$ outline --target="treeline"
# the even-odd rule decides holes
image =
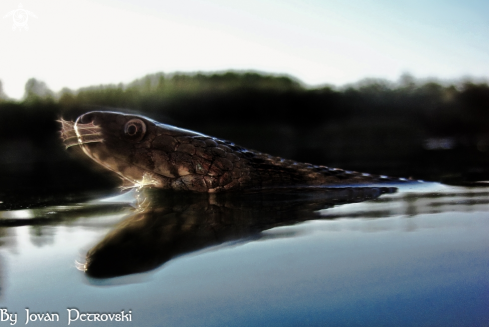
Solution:
[[[485,83],[463,81],[449,84],[430,81],[417,81],[409,75],[403,75],[398,82],[376,79],[368,79],[341,88],[330,86],[315,88],[307,88],[297,80],[287,76],[264,75],[256,73],[245,73],[228,72],[219,74],[151,74],[127,84],[91,86],[74,91],[66,88],[57,93],[50,91],[44,82],[31,79],[27,82],[23,101],[9,101],[0,89],[0,100],[4,104],[13,103],[28,107],[43,105],[52,105],[67,113],[92,105],[122,108],[164,116],[191,124],[195,122],[231,122],[236,118],[242,121],[281,123],[310,126],[345,119],[367,119],[366,123],[387,119],[404,120],[413,120],[431,136],[450,136],[458,133],[485,134],[489,126],[489,86]]]
[[[20,101],[10,101],[0,89],[0,164],[4,172],[35,175],[40,170],[57,169],[56,174],[44,174],[54,179],[61,175],[81,183],[87,178],[73,173],[81,170],[80,165],[67,157],[58,139],[56,118],[74,119],[81,113],[103,107],[146,115],[156,120],[231,140],[244,146],[297,160],[370,172],[445,181],[489,178],[489,86],[485,83],[466,81],[447,83],[432,81],[419,81],[406,74],[395,82],[376,79],[368,79],[343,87],[328,86],[309,88],[291,77],[249,73],[228,72],[216,74],[152,74],[127,84],[93,86],[73,91],[64,89],[57,93],[50,90],[45,83],[31,78],[26,84],[25,97]]]
[[[160,104],[166,100],[199,93],[216,92],[227,92],[238,89],[246,88],[268,90],[281,90],[302,89],[301,84],[289,77],[283,76],[263,75],[256,73],[240,73],[228,72],[220,74],[167,74],[161,73],[151,74],[127,84],[89,86],[75,91],[65,88],[57,93],[49,90],[45,83],[32,78],[26,83],[24,99],[25,103],[45,102],[58,103],[64,106],[73,106],[81,104],[90,104],[123,107],[128,107],[140,109],[150,105]]]

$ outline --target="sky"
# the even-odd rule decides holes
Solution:
[[[11,98],[22,99],[26,82],[30,77],[43,81],[56,93],[65,87],[75,90],[90,85],[128,83],[147,74],[159,72],[171,73],[176,72],[255,71],[293,76],[309,87],[327,84],[340,86],[367,78],[383,78],[396,81],[402,73],[409,73],[418,78],[435,78],[445,80],[471,77],[486,79],[489,74],[489,1],[485,0],[257,0],[232,1],[228,0],[31,0],[27,1],[1,0],[0,5],[0,79],[5,93]],[[20,8],[27,11],[27,26],[15,26],[12,13]]]

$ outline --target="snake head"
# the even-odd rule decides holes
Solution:
[[[125,187],[152,185],[161,188],[170,188],[172,180],[181,176],[183,164],[171,158],[177,147],[176,138],[184,136],[196,136],[200,134],[157,122],[142,116],[103,111],[95,111],[80,115],[74,123],[61,120],[62,128],[61,135],[66,147],[78,145],[88,157],[108,169],[118,174],[123,179]]]
[[[125,187],[140,186],[151,184],[161,186],[161,181],[152,171],[154,167],[149,160],[141,160],[147,157],[151,143],[155,135],[155,122],[143,117],[111,112],[89,112],[78,117],[73,124],[73,130],[76,135],[77,143],[87,156],[104,167],[118,174],[123,179]],[[66,132],[65,146],[71,146],[74,132]]]

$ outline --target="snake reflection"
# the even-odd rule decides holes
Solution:
[[[356,187],[354,188],[343,188],[273,192],[261,192],[245,194],[182,194],[177,192],[146,189],[142,190],[143,203],[139,209],[110,232],[94,247],[87,254],[84,269],[89,276],[100,278],[106,278],[148,271],[153,269],[178,256],[227,242],[259,236],[262,231],[275,227],[288,225],[319,218],[315,211],[337,205],[364,201],[377,198],[383,194],[396,192],[396,188],[384,187]]]

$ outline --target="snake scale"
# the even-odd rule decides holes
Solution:
[[[369,174],[297,162],[246,149],[231,142],[158,122],[142,116],[104,111],[94,111],[82,115],[74,122],[59,120],[62,124],[61,136],[66,147],[77,146],[81,147],[84,153],[96,162],[119,175],[126,185],[138,186],[151,185],[158,188],[185,191],[213,193],[227,191],[242,191],[280,188],[350,186],[391,182],[405,182],[409,180]]]

